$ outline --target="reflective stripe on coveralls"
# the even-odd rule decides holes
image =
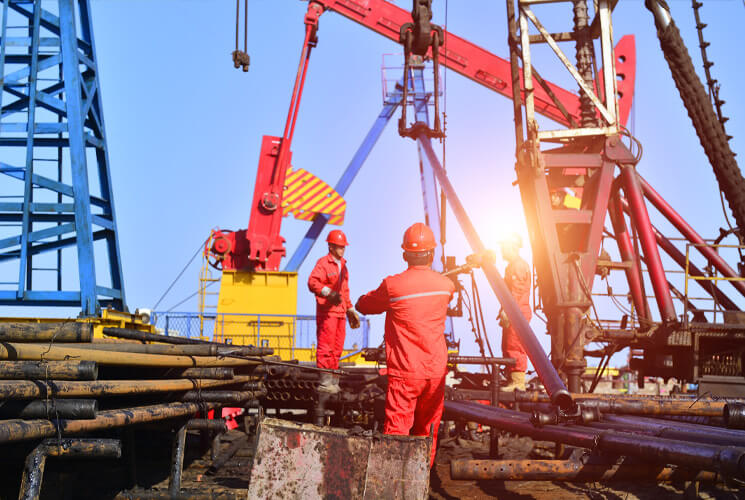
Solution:
[[[410,435],[429,435],[430,429],[434,424],[434,437],[431,460],[432,466],[436,448],[437,430],[443,409],[445,377],[447,366],[447,348],[444,337],[445,323],[448,305],[456,288],[452,281],[435,272],[428,266],[411,266],[403,273],[385,278],[378,288],[361,297],[356,304],[357,310],[364,314],[386,313],[385,328],[386,357],[388,377],[388,388],[386,400],[386,419],[384,430],[386,434]]]

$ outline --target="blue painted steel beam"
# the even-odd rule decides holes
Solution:
[[[95,258],[93,249],[91,208],[88,202],[89,192],[85,134],[82,111],[81,84],[81,76],[78,66],[78,50],[74,0],[59,0],[59,16],[62,58],[66,63],[62,65],[68,115],[71,168],[73,183],[76,187],[74,200],[76,216],[75,225],[77,236],[78,266],[80,285],[82,315],[89,316],[97,314]]]
[[[82,315],[96,315],[104,303],[126,311],[122,274],[100,89],[91,21],[89,0],[0,0],[3,14],[0,35],[0,158],[13,158],[25,151],[27,159],[22,167],[0,163],[0,173],[21,181],[2,183],[4,201],[0,205],[0,222],[18,225],[17,235],[9,231],[0,242],[0,261],[15,261],[19,263],[17,282],[0,276],[0,283],[16,285],[14,302],[3,295],[2,304],[70,306],[76,300]],[[35,286],[34,271],[42,270],[32,262],[34,256],[56,250],[56,290],[39,290],[49,285]],[[70,246],[76,249],[80,292],[63,291],[61,250]],[[57,166],[56,179],[33,173],[41,161],[45,167]],[[60,73],[59,79],[37,86],[36,75],[43,71],[45,75]],[[45,109],[54,114],[57,120],[36,121],[36,109]],[[108,257],[108,281],[102,271],[106,267],[95,265],[95,258]],[[106,250],[94,254],[93,241],[106,240]],[[98,181],[100,196],[91,196],[88,183]],[[9,33],[9,25],[26,25],[22,37],[16,32]],[[72,179],[70,185],[61,181],[63,177]],[[88,156],[94,147],[95,160]],[[104,277],[103,285],[96,282],[99,277]]]
[[[334,188],[343,197],[370,153],[401,101],[402,94],[397,90],[391,96],[374,122],[371,128]],[[296,272],[307,257],[318,238],[331,217],[320,213],[314,219],[310,227],[285,267],[285,271]]]
[[[32,279],[31,264],[28,254],[30,244],[29,235],[33,230],[30,218],[30,207],[32,199],[32,179],[34,163],[34,142],[35,134],[32,132],[27,134],[26,143],[25,171],[27,174],[24,183],[24,199],[23,214],[20,239],[21,248],[17,297],[22,298],[27,287],[32,289]],[[32,29],[32,60],[27,72],[29,104],[27,116],[29,130],[33,131],[35,127],[36,113],[36,105],[37,77],[39,69],[38,53],[39,49],[38,45],[40,36],[40,24],[42,7],[40,2],[34,2],[31,31]]]
[[[438,243],[435,252],[432,268],[438,272],[444,272],[443,259],[444,248],[440,243],[441,236],[440,211],[437,184],[434,172],[430,163],[420,144],[417,141],[417,147],[425,218],[425,222],[432,230]],[[416,121],[430,125],[428,108],[431,95],[427,93],[424,77],[424,67],[414,67],[410,80],[413,84],[413,99]],[[451,317],[446,317],[445,334],[449,342],[455,342],[453,322]]]

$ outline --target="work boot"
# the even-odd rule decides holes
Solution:
[[[340,389],[338,385],[338,378],[333,374],[326,372],[321,372],[319,379],[319,385],[316,391],[329,394],[337,394]]]
[[[341,392],[340,383],[340,375],[330,374],[335,391],[334,393],[338,393]]]
[[[510,372],[510,381],[507,386],[500,388],[500,391],[507,392],[514,392],[515,390],[526,391],[525,380],[525,372],[518,371]]]

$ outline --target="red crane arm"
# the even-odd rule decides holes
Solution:
[[[452,33],[445,31],[445,44],[440,50],[441,59],[440,63],[452,70],[486,87],[507,97],[512,98],[510,62]],[[400,28],[403,24],[411,22],[411,13],[385,0],[309,0],[310,2],[323,6],[324,10],[332,10],[361,25],[398,43]],[[569,126],[568,120],[541,86],[536,86],[534,93],[536,111],[561,124]],[[549,88],[573,119],[579,124],[579,95],[546,81]],[[620,97],[621,123],[626,123],[634,92],[627,92]]]

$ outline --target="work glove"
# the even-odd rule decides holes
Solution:
[[[332,291],[328,294],[327,299],[327,301],[332,305],[336,305],[341,304],[342,300],[342,298],[339,292],[337,291]]]
[[[351,308],[346,311],[346,315],[350,326],[353,330],[359,328],[361,324],[359,316],[357,312],[352,308]]]
[[[511,323],[504,311],[501,311],[498,317],[499,325],[504,329],[509,328],[511,324]]]

